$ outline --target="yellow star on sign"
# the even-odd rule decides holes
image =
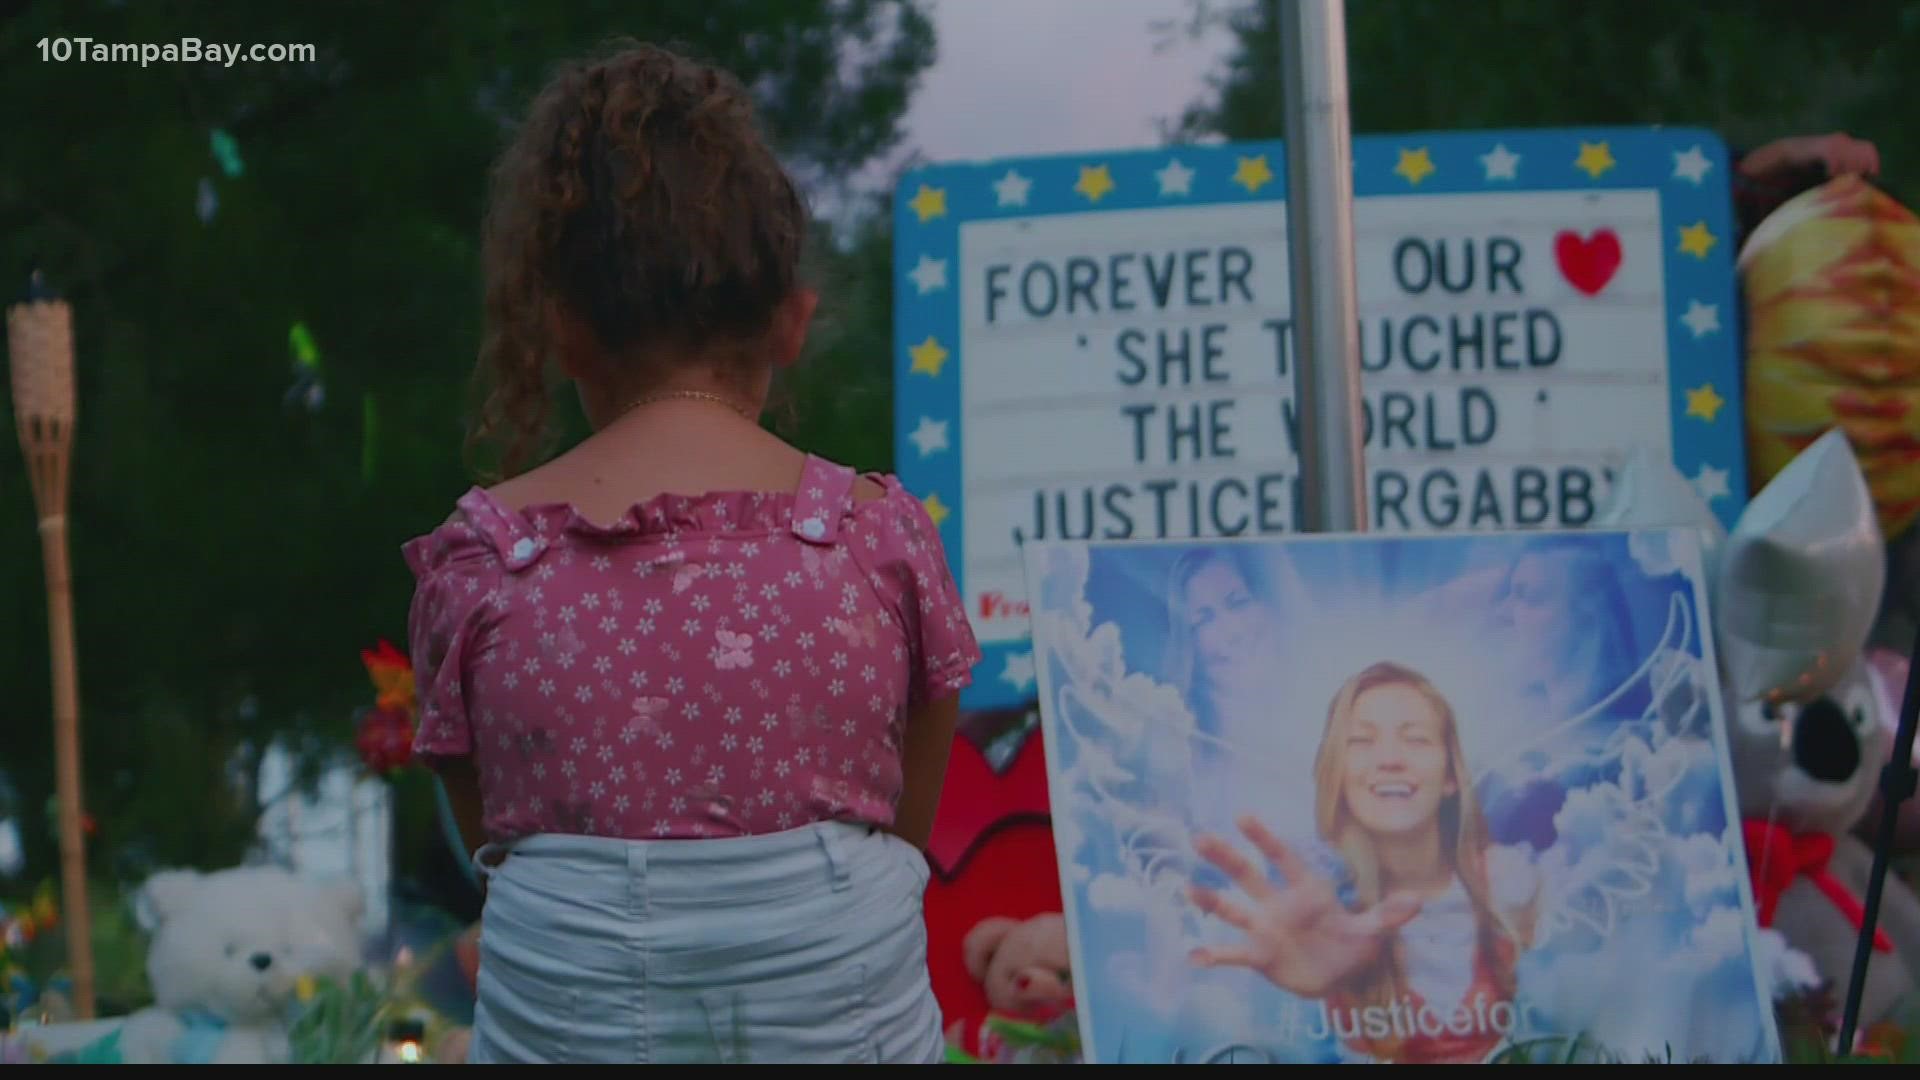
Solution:
[[[923,342],[910,348],[911,364],[910,373],[922,373],[936,378],[940,375],[942,367],[949,356],[949,352],[930,334]]]
[[[1597,179],[1616,165],[1616,161],[1611,154],[1609,142],[1589,143],[1582,141],[1574,166],[1588,173],[1592,179]]]
[[[1263,186],[1273,180],[1273,174],[1263,153],[1252,157],[1239,157],[1233,181],[1242,185],[1250,194],[1255,193]]]
[[[1079,178],[1073,190],[1082,195],[1092,202],[1096,202],[1116,187],[1107,164],[1094,166],[1082,166],[1079,171]]]
[[[940,526],[951,513],[950,509],[943,504],[937,493],[931,493],[923,500],[923,504],[929,517],[936,527]]]
[[[1393,171],[1397,174],[1403,176],[1410,184],[1417,185],[1427,176],[1435,172],[1436,168],[1431,159],[1429,149],[1425,147],[1414,149],[1403,148],[1398,151],[1398,162]]]
[[[1726,402],[1718,395],[1711,383],[1707,383],[1696,389],[1687,390],[1687,415],[1701,418],[1710,423],[1714,421],[1718,412]]]
[[[1703,219],[1680,230],[1679,250],[1704,260],[1717,240]]]
[[[944,188],[937,188],[922,184],[909,205],[922,223],[944,215],[946,211],[946,194]]]

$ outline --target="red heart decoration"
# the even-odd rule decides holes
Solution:
[[[964,719],[955,739],[928,850],[933,875],[924,902],[930,982],[950,1030],[958,1028],[961,1048],[978,1053],[977,1035],[991,1010],[983,989],[965,969],[962,945],[966,934],[987,917],[1023,918],[1064,910],[1059,871],[1051,829],[1043,741],[1037,730],[1022,742],[1002,771],[997,771],[977,741],[964,732],[970,724]],[[1008,713],[982,719],[1007,720]]]
[[[1598,295],[1612,279],[1622,263],[1623,254],[1618,237],[1610,228],[1600,228],[1584,239],[1572,230],[1561,231],[1555,238],[1555,257],[1563,277],[1576,289],[1589,296]]]

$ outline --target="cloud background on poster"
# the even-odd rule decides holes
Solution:
[[[1183,545],[1033,546],[1029,571],[1056,795],[1056,841],[1072,882],[1070,903],[1085,990],[1100,1052],[1153,1062],[1238,1040],[1263,1046],[1284,1061],[1337,1061],[1341,1050],[1305,1037],[1310,1008],[1244,971],[1195,971],[1185,957],[1197,943],[1231,941],[1235,933],[1191,909],[1184,886],[1207,874],[1190,853],[1198,816],[1218,830],[1222,814],[1197,812],[1202,803],[1251,809],[1325,870],[1339,863],[1311,833],[1312,762],[1330,698],[1348,675],[1376,659],[1396,659],[1426,673],[1454,705],[1482,801],[1532,814],[1531,840],[1500,848],[1495,891],[1545,897],[1542,939],[1520,964],[1521,991],[1546,1030],[1583,1031],[1629,1057],[1648,1052],[1738,1060],[1766,1054],[1773,1033],[1756,996],[1755,941],[1734,846],[1738,835],[1712,740],[1704,647],[1695,624],[1691,540],[1677,533],[1593,535],[1632,611],[1615,612],[1638,646],[1619,670],[1604,673],[1620,691],[1587,715],[1541,715],[1501,656],[1500,590],[1485,568],[1514,562],[1516,538],[1479,538],[1437,546],[1401,539],[1342,546],[1321,541],[1260,547],[1271,577],[1286,582],[1287,653],[1275,660],[1291,689],[1263,732],[1239,732],[1224,767],[1196,776],[1192,747],[1208,742],[1177,689],[1159,679],[1156,653],[1166,636],[1165,573]]]

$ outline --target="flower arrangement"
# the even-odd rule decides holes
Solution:
[[[417,713],[414,676],[409,659],[386,640],[381,640],[376,648],[362,651],[362,660],[376,691],[375,705],[361,711],[357,717],[355,743],[363,764],[376,776],[387,777],[411,765]]]
[[[1045,1024],[1028,1023],[995,1016],[985,1020],[986,1038],[982,1039],[985,1048],[981,1057],[976,1058],[955,1046],[949,1046],[947,1057],[949,1063],[980,1064],[1079,1064],[1082,1060],[1079,1030],[1075,1013],[1069,1010]]]
[[[59,910],[50,881],[42,885],[30,902],[17,911],[10,911],[0,905],[0,966],[7,962],[10,952],[21,948],[38,936],[57,926]]]
[[[449,935],[417,958],[404,948],[390,969],[373,973],[362,970],[343,983],[303,978],[297,987],[298,1010],[288,1030],[291,1064],[411,1064],[429,1060],[428,1046],[444,1042],[457,1027],[441,1016],[423,999],[420,982],[440,956],[457,946],[458,935]]]
[[[44,883],[30,901],[12,911],[0,904],[0,1010],[7,1015],[0,1018],[0,1030],[4,1030],[10,1018],[22,1016],[41,1003],[43,989],[71,990],[66,985],[45,987],[31,975],[27,951],[34,941],[58,926],[59,909],[51,883]]]
[[[378,1060],[387,1023],[396,1005],[392,992],[362,971],[354,974],[344,985],[328,980],[303,979],[297,992],[303,1007],[288,1030],[291,1064],[347,1064],[368,1063]]]

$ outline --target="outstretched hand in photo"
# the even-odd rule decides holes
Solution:
[[[1353,910],[1341,900],[1332,881],[1316,872],[1257,820],[1242,816],[1239,829],[1284,881],[1279,883],[1225,840],[1210,835],[1196,838],[1197,853],[1223,871],[1246,897],[1244,904],[1200,886],[1190,886],[1189,895],[1197,908],[1242,931],[1246,940],[1235,947],[1194,949],[1190,960],[1204,968],[1241,967],[1256,971],[1280,988],[1303,997],[1322,997],[1377,958],[1395,932],[1417,915],[1422,903],[1416,892],[1393,892],[1372,908]]]

